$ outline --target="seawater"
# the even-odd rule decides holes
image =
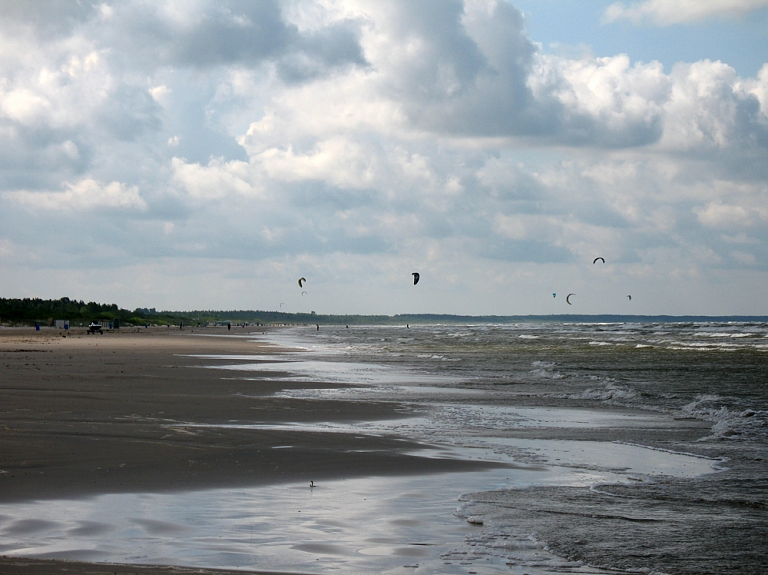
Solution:
[[[582,470],[582,477],[543,473],[530,483],[510,481],[506,488],[472,493],[468,487],[460,499],[464,516],[481,517],[485,529],[471,541],[504,556],[512,533],[525,533],[544,543],[547,551],[574,564],[622,570],[665,573],[767,573],[768,505],[768,324],[761,322],[659,322],[598,324],[432,325],[306,328],[276,334],[282,344],[302,347],[309,358],[335,366],[337,381],[345,381],[356,371],[364,385],[351,389],[285,392],[306,397],[342,395],[370,400],[402,401],[426,412],[425,419],[395,423],[389,431],[435,443],[479,449],[529,465],[541,464],[551,470]],[[506,566],[530,571],[531,565],[517,559],[513,550]],[[420,382],[410,386],[401,379],[404,372]]]
[[[324,327],[320,330],[293,330],[268,336],[271,340],[310,351],[313,358],[326,364],[341,363],[334,376],[340,381],[350,373],[349,364],[376,370],[390,369],[390,378],[406,372],[409,377],[427,379],[437,376],[457,383],[456,389],[480,389],[495,402],[514,399],[514,404],[547,402],[564,406],[622,406],[711,421],[713,436],[747,439],[768,439],[768,323],[687,323],[462,325],[355,327]]]
[[[283,396],[399,402],[413,417],[391,421],[268,425],[252,420],[227,424],[257,430],[277,427],[334,433],[393,435],[414,439],[429,447],[414,456],[483,459],[507,463],[506,469],[416,477],[364,478],[326,482],[315,488],[291,484],[245,489],[163,494],[106,495],[84,500],[0,505],[0,551],[8,555],[60,557],[86,560],[323,573],[606,573],[619,571],[653,573],[766,573],[765,557],[768,414],[768,323],[625,323],[615,324],[418,325],[402,326],[291,328],[239,336],[291,348],[293,353],[208,356],[210,369],[220,370],[222,378],[262,378],[259,372],[286,371],[289,379],[337,382],[344,385],[321,390],[284,390]]]

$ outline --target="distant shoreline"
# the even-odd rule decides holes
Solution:
[[[115,304],[87,303],[66,297],[56,300],[45,300],[38,298],[10,299],[0,297],[0,326],[16,327],[37,325],[50,326],[57,320],[61,322],[61,328],[67,320],[72,326],[96,321],[111,327],[158,326],[223,326],[245,324],[253,326],[306,325],[390,325],[415,324],[477,324],[552,323],[648,323],[691,322],[768,322],[768,315],[672,315],[666,314],[650,315],[628,314],[562,314],[475,315],[418,313],[388,315],[382,314],[324,314],[315,312],[293,313],[274,310],[198,310],[176,311],[148,308],[124,309]]]
[[[229,311],[166,311],[162,314],[175,315],[216,314],[221,317],[230,317],[232,321],[261,321],[273,324],[288,323],[302,324],[399,325],[404,323],[419,324],[453,323],[458,324],[483,323],[491,324],[538,323],[632,323],[711,322],[768,322],[768,315],[726,315],[718,316],[696,315],[641,315],[619,314],[578,314],[484,315],[432,314],[362,315],[322,314],[293,313],[250,310],[231,310]]]
[[[377,315],[344,315],[293,313],[242,310],[197,312],[163,311],[161,323],[155,323],[152,318],[144,318],[133,323],[124,322],[123,327],[130,328],[147,326],[156,327],[177,327],[181,324],[185,327],[226,327],[229,322],[234,327],[243,325],[265,327],[321,325],[330,326],[382,326],[450,324],[457,325],[482,324],[504,324],[508,325],[530,323],[664,323],[761,323],[768,322],[768,316],[756,315],[731,315],[717,316],[695,315],[636,315],[614,314],[551,314],[547,315],[479,316],[444,314],[400,314],[391,316]],[[24,327],[34,327],[35,321],[27,319],[9,324],[0,324],[0,329],[16,329]],[[106,318],[95,321],[107,322]],[[197,318],[204,314],[209,317]]]

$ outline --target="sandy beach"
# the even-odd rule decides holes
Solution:
[[[260,378],[246,378],[202,367],[211,363],[192,355],[277,353],[281,350],[238,337],[209,337],[245,334],[242,327],[229,332],[224,328],[122,330],[99,335],[86,335],[83,329],[64,330],[0,329],[0,502],[81,497],[111,493],[162,492],[328,479],[453,471],[488,467],[478,462],[416,457],[408,453],[418,446],[410,442],[385,437],[270,430],[258,431],[193,425],[244,421],[252,423],[341,422],[398,418],[409,414],[406,406],[395,402],[329,401],[274,397],[282,389],[321,388],[329,384],[280,380],[280,372],[260,372]],[[114,573],[152,573],[152,568],[116,568],[79,563],[5,558],[0,558],[0,573]],[[293,449],[272,449],[289,443]]]
[[[497,326],[345,327],[132,329],[87,336],[82,330],[1,329],[0,343],[0,573],[39,575],[58,573],[337,573],[352,575],[363,572],[495,575],[508,572],[544,575],[566,572],[605,575],[618,569],[687,574],[765,571],[765,476],[764,341],[768,327],[750,325],[675,325],[662,330],[644,325],[531,325]]]

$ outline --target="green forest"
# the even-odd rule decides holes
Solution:
[[[121,325],[177,325],[182,322],[189,325],[231,322],[266,325],[386,325],[452,323],[461,324],[521,323],[530,322],[658,322],[681,321],[768,321],[768,316],[675,316],[558,314],[554,315],[477,316],[444,314],[351,315],[304,313],[288,313],[277,311],[251,310],[228,310],[158,311],[154,309],[140,308],[129,310],[121,308],[116,304],[102,304],[63,297],[55,300],[46,300],[38,298],[11,299],[0,298],[0,325],[49,325],[52,320],[66,320],[77,323],[120,320]]]
[[[80,301],[66,297],[55,300],[46,300],[38,298],[10,299],[0,297],[0,323],[25,325],[35,323],[48,324],[51,320],[62,319],[73,321],[113,320],[118,319],[122,322],[139,324],[145,321],[144,315],[120,308],[117,304],[104,304]]]

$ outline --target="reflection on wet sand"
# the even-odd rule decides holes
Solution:
[[[497,468],[483,471],[382,478],[326,479],[310,487],[308,482],[158,494],[111,494],[84,499],[6,504],[0,506],[0,547],[5,554],[108,562],[189,565],[211,568],[351,573],[370,572],[468,573],[506,572],[514,565],[533,575],[563,571],[590,573],[600,572],[552,555],[527,532],[507,530],[504,551],[488,552],[497,537],[471,509],[479,509],[477,500],[456,504],[466,493],[550,486],[584,486],[635,481],[653,481],[655,477],[688,478],[715,471],[714,460],[623,443],[510,437],[509,429],[560,429],[667,428],[675,423],[663,415],[580,409],[516,407],[451,401],[451,397],[477,396],[469,391],[457,394],[446,381],[446,387],[397,385],[408,378],[384,369],[369,368],[364,388],[329,387],[281,392],[310,399],[320,393],[328,401],[336,393],[348,397],[356,388],[362,396],[385,387],[387,395],[405,397],[419,405],[418,417],[366,421],[183,423],[164,423],[170,431],[225,430],[327,434],[349,437],[409,438],[412,444],[409,453],[418,458],[493,462]],[[341,363],[327,364],[321,372],[331,381],[352,379],[359,366]],[[288,378],[312,371],[300,359],[281,366]],[[237,371],[253,371],[254,363],[238,364]],[[272,450],[293,450],[293,445],[271,445]]]
[[[655,445],[659,437],[698,438],[708,429],[706,422],[619,406],[590,407],[579,389],[556,397],[547,386],[565,379],[552,362],[527,361],[531,380],[522,394],[515,389],[463,386],[461,377],[409,372],[406,363],[384,365],[319,357],[313,352],[254,355],[246,338],[220,338],[216,344],[198,344],[193,353],[180,344],[153,358],[169,372],[186,367],[176,379],[140,388],[164,407],[151,409],[126,393],[130,411],[107,421],[116,428],[153,434],[147,445],[173,446],[175,473],[189,478],[180,491],[152,481],[145,489],[113,489],[131,466],[111,465],[109,489],[42,501],[8,501],[0,504],[0,551],[7,556],[51,557],[92,561],[314,573],[549,573],[603,573],[577,558],[590,534],[583,529],[579,540],[570,541],[558,530],[565,526],[574,533],[582,522],[609,535],[623,523],[658,525],[674,516],[645,502],[633,503],[635,485],[667,495],[676,483],[717,474],[725,464],[722,459]],[[425,360],[444,361],[445,355],[423,353]],[[229,355],[222,350],[234,340],[239,348]],[[530,391],[538,384],[546,391],[536,398]],[[88,437],[97,445],[104,436],[95,433]],[[282,332],[282,346],[289,347],[290,337]]]

